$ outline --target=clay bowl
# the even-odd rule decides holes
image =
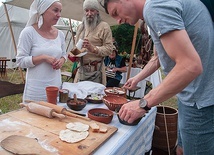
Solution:
[[[103,101],[108,108],[113,111],[115,111],[116,107],[117,108],[123,107],[121,106],[129,101],[125,98],[125,97],[117,95],[108,95],[103,97]]]
[[[92,95],[88,95],[86,98],[86,99],[89,103],[93,103],[98,104],[103,103],[102,99],[104,95],[102,94],[90,94]]]
[[[119,114],[117,114],[118,119],[120,123],[126,125],[131,126],[135,126],[136,125],[141,121],[142,117],[138,118],[138,119],[131,123],[129,123],[126,121],[120,119]],[[118,113],[119,111],[119,109],[117,109],[114,111]]]
[[[86,106],[87,102],[87,100],[83,99],[79,99],[78,97],[77,101],[78,99],[78,103],[75,102],[73,98],[69,98],[67,101],[67,106],[71,109],[76,111],[80,111],[81,110]]]
[[[107,87],[107,89],[106,87],[104,91],[106,95],[117,95],[121,96],[126,97],[126,93],[125,90],[119,87]]]
[[[113,116],[113,112],[107,109],[99,108],[93,108],[95,109],[90,109],[88,112],[88,117],[93,120],[107,124],[109,124],[112,120]]]

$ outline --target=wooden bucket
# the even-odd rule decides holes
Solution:
[[[166,130],[166,125],[167,127],[169,143],[170,150],[172,150],[175,148],[177,140],[177,127],[178,117],[178,113],[177,109],[171,107],[165,106],[157,106],[157,112],[155,124],[155,128],[153,136],[153,141],[152,143],[153,147],[163,150],[168,151],[167,137]],[[166,122],[165,124],[164,117],[164,111],[165,109],[165,114]]]

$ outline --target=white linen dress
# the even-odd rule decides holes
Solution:
[[[56,86],[60,88],[62,83],[61,78],[61,69],[57,70],[53,69],[51,64],[49,64],[46,62],[42,62],[42,63],[38,65],[34,65],[32,61],[32,57],[35,56],[41,55],[43,54],[52,56],[58,59],[62,57],[67,58],[66,56],[65,43],[65,39],[64,35],[62,31],[58,30],[58,36],[54,39],[47,39],[43,37],[31,26],[29,26],[24,29],[21,33],[19,39],[17,51],[17,65],[22,68],[27,68],[25,85],[23,97],[23,103],[25,100],[42,101],[46,101],[46,93],[45,88],[48,86]]]

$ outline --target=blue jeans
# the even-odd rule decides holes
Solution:
[[[214,105],[200,109],[199,110],[195,104],[193,107],[187,106],[183,104],[178,101],[178,145],[182,147],[183,149],[184,155],[213,155],[214,153]]]

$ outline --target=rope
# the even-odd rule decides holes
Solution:
[[[167,144],[168,150],[168,154],[170,155],[171,154],[170,149],[169,142],[168,129],[166,120],[166,116],[165,109],[164,105],[162,105],[163,107],[164,121],[166,134]]]

